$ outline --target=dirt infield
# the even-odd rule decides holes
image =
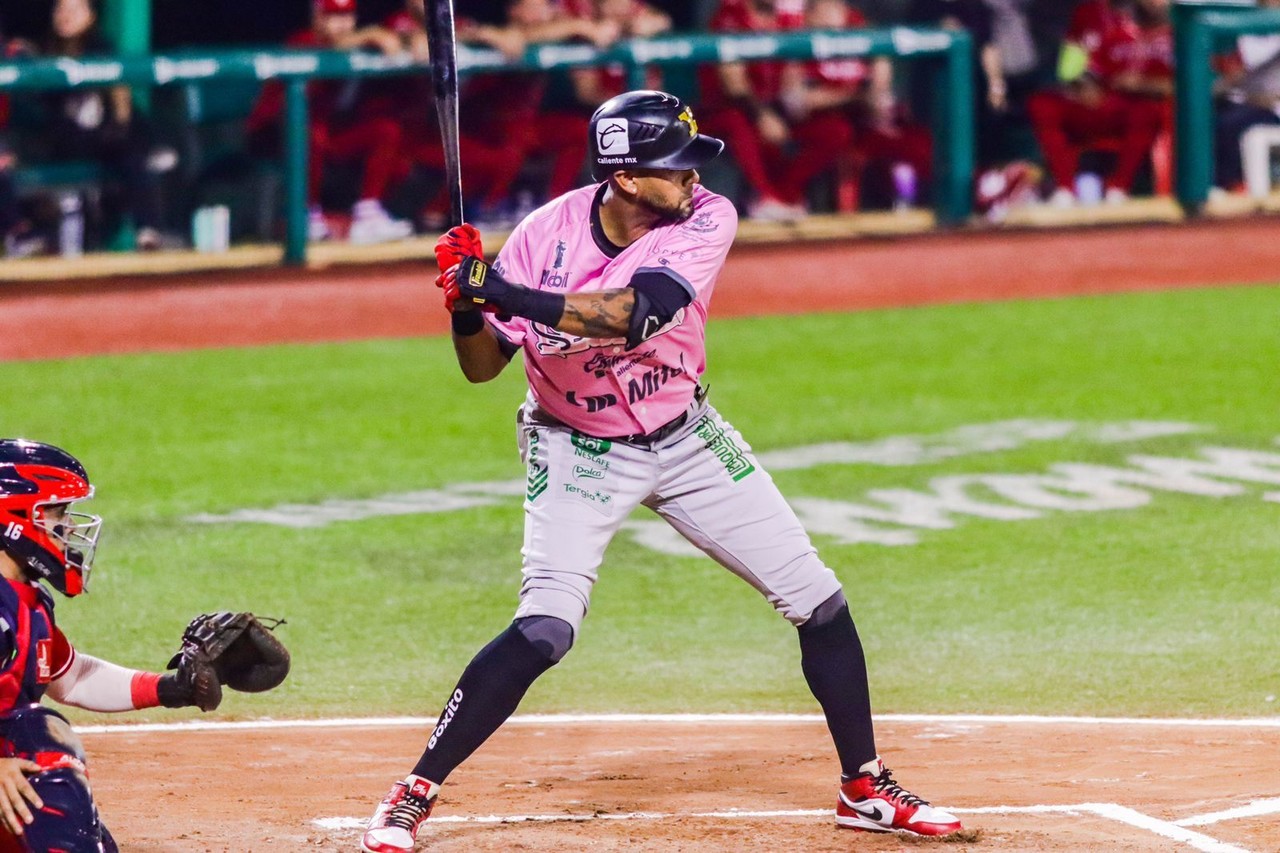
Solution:
[[[831,817],[838,767],[821,721],[763,722],[520,722],[506,727],[449,781],[423,849],[446,851],[872,851],[928,849],[936,844],[835,830]],[[1200,725],[888,719],[878,723],[878,741],[903,782],[940,804],[957,809],[973,832],[939,850],[1018,851],[1280,851],[1280,722]],[[1046,233],[943,235],[894,241],[736,248],[715,296],[715,316],[800,312],[1274,281],[1280,276],[1280,226],[1269,219],[1189,226]],[[94,782],[106,821],[128,853],[354,851],[362,821],[392,781],[413,766],[427,727],[327,727],[86,733]],[[447,327],[424,265],[226,274],[175,279],[0,287],[0,360],[442,333]]]
[[[782,722],[519,722],[506,726],[449,780],[420,848],[433,851],[746,851],[948,850],[963,851],[1280,851],[1280,725],[1238,726],[966,721],[878,722],[877,736],[898,777],[921,793],[960,812],[968,830],[961,841],[945,844],[838,830],[832,819],[837,768],[825,727],[818,719]],[[104,815],[127,851],[235,853],[290,850],[357,851],[359,828],[392,780],[408,771],[423,746],[427,726],[101,734],[85,737]],[[1265,798],[1252,817],[1220,814]]]
[[[713,300],[713,316],[807,313],[948,302],[1024,298],[1275,281],[1280,270],[1280,224],[1274,218],[1175,226],[1011,233],[943,234],[902,239],[736,247],[730,255]],[[230,272],[173,278],[93,281],[55,285],[9,284],[0,286],[0,360],[295,342],[352,340],[446,333],[448,320],[433,286],[434,270],[424,265],[403,265],[317,270]]]

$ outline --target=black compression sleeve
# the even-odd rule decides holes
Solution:
[[[500,302],[501,307],[504,312],[519,316],[553,327],[562,320],[565,304],[565,295],[536,290],[518,285],[510,285],[510,289]]]
[[[482,314],[479,310],[471,310],[467,311],[454,311],[451,316],[451,327],[453,332],[461,337],[469,337],[479,333],[483,330],[485,324]]]

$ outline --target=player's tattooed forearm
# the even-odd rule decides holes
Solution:
[[[574,294],[575,298],[566,299],[564,313],[564,330],[591,338],[611,337],[626,334],[634,304],[634,293],[626,289],[586,294]]]

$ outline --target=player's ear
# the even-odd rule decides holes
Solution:
[[[610,179],[615,191],[633,199],[638,197],[639,189],[636,179],[639,176],[634,172],[626,170],[620,170],[611,174]]]

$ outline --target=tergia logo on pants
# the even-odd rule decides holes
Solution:
[[[443,713],[439,723],[432,734],[427,745],[427,749],[433,749],[435,746],[439,737],[442,736],[454,717],[458,709],[463,698],[463,693],[461,689],[457,689],[452,696]]]

